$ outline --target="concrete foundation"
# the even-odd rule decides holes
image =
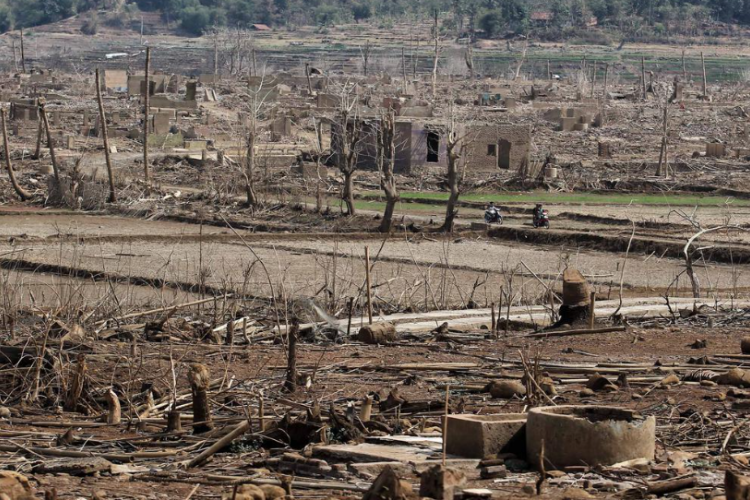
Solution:
[[[471,458],[488,458],[493,457],[500,453],[513,453],[519,456],[525,456],[525,439],[526,414],[493,414],[489,415],[448,415],[448,432],[446,450],[448,454]]]
[[[630,410],[606,407],[565,406],[535,408],[529,412],[526,430],[527,461],[531,464],[538,467],[543,442],[545,468],[562,468],[570,466],[606,466],[625,461],[640,458],[653,459],[655,451],[655,417],[643,417]]]

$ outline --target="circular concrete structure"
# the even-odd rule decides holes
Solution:
[[[530,464],[538,466],[543,440],[545,465],[546,469],[580,466],[611,465],[628,460],[640,458],[653,459],[655,451],[655,418],[642,416],[630,410],[598,406],[558,406],[536,408],[529,411],[526,430],[527,457]]]

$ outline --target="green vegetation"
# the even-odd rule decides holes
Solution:
[[[642,205],[704,206],[717,206],[729,203],[735,206],[750,206],[750,200],[718,196],[704,196],[688,194],[662,194],[658,193],[648,194],[606,193],[558,193],[536,192],[512,193],[501,193],[463,194],[460,200],[466,202],[476,202],[515,203],[532,204],[537,202],[546,203],[577,204]],[[435,200],[440,201],[447,200],[449,193],[437,192],[405,192],[400,194],[402,200]],[[380,193],[374,192],[362,193],[363,197],[379,197]]]
[[[272,26],[293,26],[316,23],[322,26],[345,22],[358,22],[372,18],[385,22],[407,16],[425,17],[437,12],[441,14],[441,31],[446,35],[477,37],[499,37],[514,33],[533,33],[536,38],[546,39],[581,38],[594,42],[608,41],[601,31],[585,29],[595,23],[622,38],[652,40],[668,38],[672,35],[709,36],[726,33],[726,28],[714,22],[750,25],[750,0],[0,0],[0,30],[28,27],[60,20],[82,12],[98,9],[122,9],[124,3],[135,4],[141,9],[151,11],[160,10],[168,22],[178,21],[186,31],[198,35],[216,26],[245,27],[260,23]]]

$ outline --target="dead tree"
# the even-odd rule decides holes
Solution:
[[[246,197],[246,202],[249,207],[253,207],[257,206],[258,202],[257,196],[255,192],[254,182],[255,168],[255,147],[257,131],[254,115],[250,120],[247,137],[247,151],[245,171],[244,175],[245,179]]]
[[[150,47],[146,47],[145,78],[144,109],[143,130],[143,153],[144,173],[146,188],[146,194],[150,196],[151,182],[151,176],[150,172],[148,148],[149,128],[150,106],[150,79],[149,75],[151,55]]]
[[[446,141],[447,163],[447,175],[446,179],[449,190],[449,197],[447,203],[445,220],[441,230],[448,232],[452,231],[455,218],[459,212],[456,208],[460,194],[460,190],[462,178],[461,165],[461,161],[464,156],[465,146],[465,139],[460,136],[456,126],[455,116],[452,111]]]
[[[26,74],[26,62],[25,58],[24,41],[23,29],[19,29],[20,35],[20,46],[21,56],[22,70],[23,74]]]
[[[25,201],[31,199],[32,195],[21,187],[16,178],[11,161],[6,120],[6,112],[4,108],[0,108],[0,115],[3,137],[3,142],[5,162],[11,184],[21,201]]]
[[[474,60],[473,49],[471,45],[469,45],[465,53],[465,60],[467,68],[469,72],[470,77],[470,81],[474,82],[475,76],[475,69]]]
[[[660,177],[669,177],[668,154],[668,102],[665,102],[663,112],[663,121],[661,146],[658,166],[656,175]]]
[[[194,433],[199,434],[210,431],[214,427],[210,408],[210,404],[208,396],[208,391],[210,384],[210,377],[208,368],[204,365],[200,364],[192,364],[188,373],[188,378],[190,383],[192,395],[193,417],[193,427]]]
[[[351,96],[346,86],[342,91],[340,111],[337,122],[333,126],[333,146],[335,154],[337,168],[343,174],[343,183],[341,198],[347,209],[346,215],[351,216],[355,215],[353,176],[357,168],[362,144],[363,124],[358,114],[357,95]]]
[[[50,154],[56,185],[60,187],[60,173],[50,129],[48,117],[46,111],[46,105],[44,101],[40,99],[39,106],[39,113],[46,133],[48,146]]]
[[[102,96],[101,88],[102,84],[99,70],[97,67],[96,72],[96,81],[97,99],[99,111],[102,137],[105,153],[105,159],[109,183],[109,194],[108,203],[116,203],[116,196],[113,169],[110,154],[108,131]]]
[[[393,110],[389,110],[382,116],[380,125],[378,129],[378,146],[377,157],[380,176],[380,185],[386,198],[386,204],[382,220],[378,230],[383,233],[389,233],[391,228],[394,211],[399,198],[396,181],[394,175],[394,170],[396,155],[396,137],[395,114]]]
[[[440,54],[442,50],[440,43],[438,17],[439,19],[439,13],[436,7],[433,13],[434,22],[433,27],[434,51],[434,55],[432,75],[432,95],[433,101],[437,96],[437,77]]]
[[[365,43],[364,47],[360,47],[361,56],[363,61],[363,73],[366,78],[368,75],[369,64],[371,53],[371,47],[368,39]]]

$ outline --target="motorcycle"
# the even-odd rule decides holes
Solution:
[[[500,212],[497,208],[488,208],[485,212],[485,222],[488,224],[496,223],[501,224],[503,223],[503,218]]]
[[[543,227],[549,230],[550,224],[548,211],[545,209],[539,214],[535,214],[533,221],[533,227],[536,228]]]

